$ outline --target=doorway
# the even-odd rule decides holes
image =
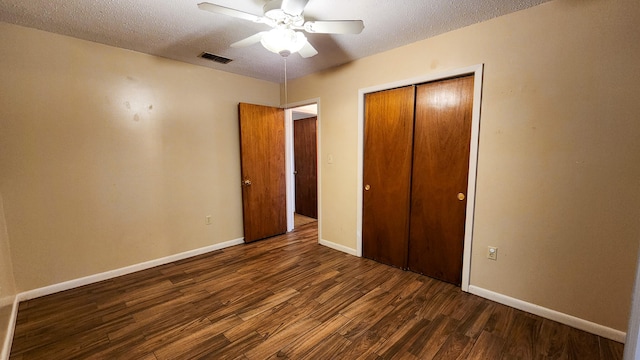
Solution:
[[[469,291],[469,282],[475,201],[475,195],[479,129],[482,80],[483,64],[444,72],[437,74],[427,75],[372,87],[359,90],[358,145],[358,158],[357,179],[358,183],[357,202],[357,225],[356,252],[358,256],[363,256],[363,204],[364,180],[364,129],[365,107],[365,96],[371,93],[413,85],[469,75],[473,77],[473,98],[471,124],[471,136],[469,150],[469,155],[465,210],[466,216],[464,228],[462,271],[460,285],[463,291]]]
[[[318,106],[317,102],[291,106],[286,112],[287,156],[287,225],[288,231],[310,223],[317,223],[319,215],[319,173],[318,160],[319,148],[318,135],[319,131],[318,120]]]
[[[366,94],[365,105],[364,181],[363,208],[363,256],[390,265],[409,270],[457,285],[461,284],[462,261],[469,151],[473,86],[473,75],[459,77]]]

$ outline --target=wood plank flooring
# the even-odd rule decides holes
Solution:
[[[305,216],[300,214],[294,213],[294,226],[296,229],[301,226],[317,221],[317,219]]]
[[[241,245],[75,289],[21,303],[10,358],[15,360],[36,359],[131,359],[153,360],[176,359],[541,359],[622,360],[623,345],[465,293],[452,285],[339,252],[317,244],[317,223],[310,223],[289,234],[251,244]]]

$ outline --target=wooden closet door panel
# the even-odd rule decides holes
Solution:
[[[466,199],[459,199],[466,195],[468,176],[474,80],[472,75],[466,77],[439,81],[418,86],[416,92],[416,106],[413,161],[409,251],[408,267],[413,271],[458,285],[461,283],[466,207]]]
[[[312,118],[302,119],[294,121],[294,152],[295,174],[295,212],[302,215],[317,219],[317,120],[317,116]]]
[[[366,94],[365,99],[364,146],[363,231],[363,256],[395,267],[406,268],[408,243],[409,206],[414,106],[414,86]]]

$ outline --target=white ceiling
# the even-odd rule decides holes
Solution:
[[[269,52],[259,44],[244,48],[229,48],[230,44],[260,31],[269,29],[267,25],[259,24],[199,10],[196,4],[205,1],[262,16],[263,0],[104,0],[100,1],[82,0],[0,0],[0,21],[21,25],[203,66],[275,82],[283,82],[283,60],[279,55]],[[306,20],[343,20],[362,19],[366,28],[360,35],[338,35],[308,34],[308,39],[319,52],[315,57],[304,59],[295,53],[287,58],[288,79],[292,79],[476,23],[543,3],[548,0],[311,0],[305,9]],[[231,63],[224,65],[197,57],[204,51],[232,59]]]

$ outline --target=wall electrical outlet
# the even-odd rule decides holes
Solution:
[[[205,218],[205,224],[207,225],[211,225],[212,223],[212,217],[211,215],[207,215]]]
[[[497,247],[489,246],[488,245],[487,254],[487,258],[491,260],[497,260],[498,247],[497,249]]]

